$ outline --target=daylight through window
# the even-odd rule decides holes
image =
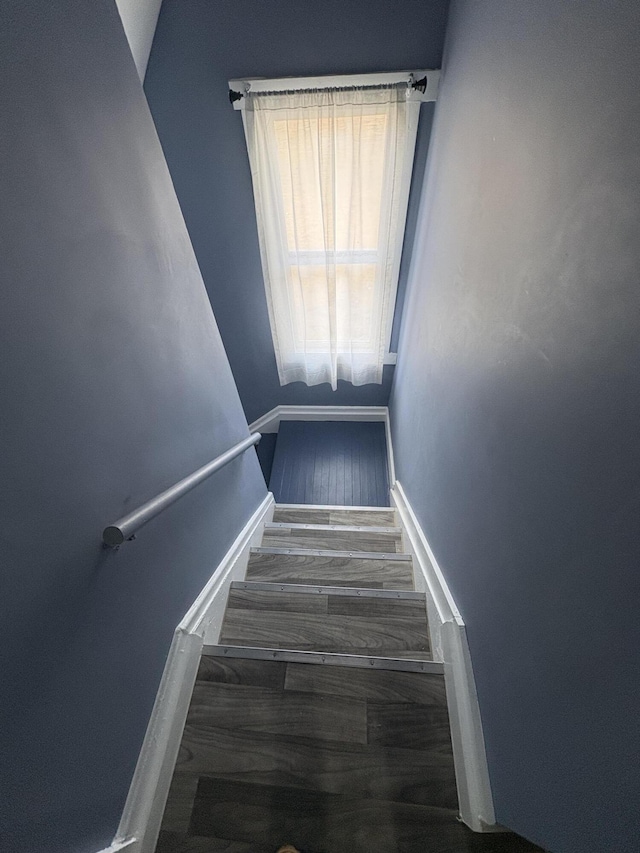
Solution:
[[[391,330],[413,158],[419,104],[407,100],[407,84],[400,85],[248,94],[243,114],[252,173],[263,271],[272,331],[281,385],[300,380],[310,385],[329,382],[335,390],[339,378],[357,385],[382,382],[382,368]]]

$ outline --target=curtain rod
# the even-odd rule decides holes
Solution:
[[[418,100],[435,100],[439,75],[439,71],[421,71],[416,73],[410,72],[382,73],[359,75],[346,75],[330,77],[284,78],[273,80],[258,79],[254,80],[229,80],[229,100],[236,110],[240,107],[239,102],[248,94],[256,95],[301,93],[323,91],[352,91],[358,89],[370,90],[385,87],[406,85],[409,91],[419,93]]]
[[[407,82],[373,85],[331,86],[307,88],[300,88],[285,90],[266,90],[253,93],[251,91],[245,92],[239,92],[229,89],[229,99],[231,104],[249,94],[260,97],[265,96],[299,94],[313,93],[326,91],[331,92],[367,91],[376,90],[387,88],[399,88],[403,86],[425,93],[426,89],[427,78],[425,77],[421,80],[411,83]]]

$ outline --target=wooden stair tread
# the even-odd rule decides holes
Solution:
[[[284,507],[275,506],[273,522],[290,522],[350,525],[395,526],[395,511],[387,508],[350,508],[346,507],[342,509],[295,506]]]
[[[165,811],[157,853],[272,852],[284,838],[313,853],[330,850],[334,853],[443,853],[447,851],[525,853],[538,849],[512,834],[477,836],[457,820],[457,798],[443,674],[329,666],[313,667],[296,662],[246,659],[229,660],[206,654],[201,663]]]
[[[223,644],[282,647],[293,649],[327,651],[348,651],[353,654],[374,654],[393,658],[396,653],[417,653],[428,654],[430,650],[426,615],[361,615],[309,612],[247,609],[230,607],[226,611],[219,640]],[[356,601],[356,605],[363,605],[364,601]],[[343,602],[353,599],[339,599]]]
[[[345,535],[349,533],[373,533],[388,534],[397,537],[401,536],[401,528],[391,525],[363,525],[320,523],[304,521],[302,522],[289,522],[273,521],[264,523],[264,531],[277,530],[302,530],[327,532],[330,531],[338,531],[341,535]]]
[[[382,557],[337,556],[332,552],[321,552],[309,553],[299,549],[294,553],[272,552],[268,550],[253,549],[250,555],[246,577],[247,581],[253,580],[337,586],[352,586],[376,588],[390,588],[409,590],[413,589],[413,573],[411,560]]]
[[[431,659],[425,593],[414,592],[412,559],[402,552],[402,537],[393,510],[277,506],[272,523],[265,525],[262,546],[251,549],[245,580],[231,583],[218,645],[204,645],[156,853],[269,853],[286,840],[312,853],[390,853],[443,853],[447,851],[522,853],[539,849],[513,834],[483,836],[471,832],[459,819],[443,663]]]
[[[301,585],[255,584],[238,582],[231,585],[227,605],[227,609],[266,610],[300,613],[322,613],[339,615],[366,616],[374,617],[389,615],[400,615],[413,617],[424,622],[426,611],[426,600],[424,595],[419,593],[407,593],[403,596],[401,591],[381,591],[377,595],[367,595],[367,591],[348,587],[342,589]]]
[[[349,531],[334,529],[325,529],[320,526],[316,529],[298,528],[265,528],[262,541],[263,546],[300,548],[309,549],[327,549],[351,552],[358,551],[382,553],[397,553],[402,551],[402,538],[399,532],[372,532],[364,529]]]

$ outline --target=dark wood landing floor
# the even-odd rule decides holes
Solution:
[[[512,835],[477,836],[457,820],[457,801],[443,675],[432,673],[397,672],[266,661],[203,657],[194,691],[156,853],[272,853],[286,841],[310,853],[512,853],[523,853],[539,849]]]
[[[286,421],[280,423],[269,484],[270,489],[279,503],[367,506],[389,506],[389,490],[385,428],[384,423],[348,422],[300,422]]]

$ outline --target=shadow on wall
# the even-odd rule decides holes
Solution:
[[[497,0],[489,4],[465,0],[454,4],[416,243],[421,245],[410,275],[395,381],[390,404],[397,474],[424,528],[466,622],[481,709],[497,820],[549,850],[576,853],[638,850],[637,826],[628,809],[640,792],[637,653],[640,643],[640,622],[629,615],[629,603],[639,600],[640,424],[640,232],[640,156],[638,152],[640,47],[640,5],[587,0],[578,6],[571,0]]]
[[[12,853],[85,853],[106,847],[116,831],[174,630],[266,492],[254,454],[245,454],[162,514],[116,553],[102,550],[100,535],[105,525],[154,496],[247,436],[248,427],[115,5],[107,0],[48,3],[23,0],[0,4],[0,186],[0,260],[2,279],[0,386],[0,500],[2,527],[0,538],[0,671],[3,681],[0,715],[1,847]]]
[[[267,486],[269,485],[278,435],[277,433],[265,433],[262,437],[256,449],[259,462]]]
[[[193,0],[187,4],[176,0],[164,0],[145,81],[146,93],[248,420],[254,420],[280,404],[336,405],[387,405],[394,367],[385,367],[382,385],[355,386],[341,382],[336,393],[327,385],[308,387],[302,383],[279,386],[266,305],[257,237],[250,173],[241,116],[229,106],[227,80],[245,76],[271,77],[389,71],[407,68],[440,67],[449,0],[435,0],[422,4],[409,0],[372,0],[364,4],[327,0],[318,6],[286,0],[266,4],[260,0]],[[422,128],[418,159],[425,158],[428,136]],[[430,119],[430,106],[422,111]]]

